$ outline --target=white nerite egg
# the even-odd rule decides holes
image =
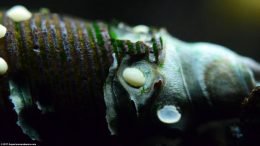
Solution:
[[[8,66],[6,62],[3,58],[0,57],[0,75],[2,75],[6,73],[8,69]]]
[[[125,69],[124,68],[123,75],[123,79],[130,85],[134,87],[139,87],[143,86],[145,82],[145,78],[143,73],[138,69],[136,68],[130,67]]]
[[[173,124],[177,122],[181,119],[181,115],[178,110],[177,110],[175,106],[171,105],[165,105],[165,106],[157,111],[157,116],[160,121],[167,124]]]
[[[6,27],[0,24],[0,38],[3,38],[6,34],[7,30]]]
[[[149,27],[148,27],[144,25],[137,25],[139,26],[135,26],[133,29],[134,32],[137,33],[148,33],[149,31]]]
[[[25,8],[24,6],[18,5],[13,7],[7,11],[7,16],[13,20],[13,21],[18,22],[24,21],[30,19],[32,17],[32,13]]]

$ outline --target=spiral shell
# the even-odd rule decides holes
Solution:
[[[211,119],[220,119],[239,115],[240,104],[244,97],[256,86],[253,72],[260,68],[257,63],[245,63],[245,59],[223,47],[206,43],[196,43],[190,44],[175,39],[162,29],[150,28],[142,25],[132,28],[122,23],[110,24],[98,21],[92,22],[57,14],[43,12],[28,14],[28,20],[20,21],[15,21],[8,16],[7,12],[3,10],[0,14],[0,23],[8,29],[4,37],[0,39],[0,55],[9,67],[0,75],[0,87],[1,103],[8,103],[8,95],[14,105],[14,109],[18,115],[18,124],[32,139],[55,140],[70,139],[70,133],[75,133],[74,137],[82,139],[86,136],[91,140],[96,137],[106,138],[111,134],[118,134],[127,137],[132,134],[134,138],[143,135],[149,135],[154,132],[165,132],[165,129],[184,131],[191,122],[195,123]],[[250,68],[250,64],[258,67]],[[64,128],[68,131],[63,132]]]
[[[156,39],[151,40],[151,46],[141,41],[137,42],[132,42],[129,40],[123,40],[117,39],[115,35],[111,36],[116,25],[111,25],[101,22],[89,22],[84,20],[56,14],[48,13],[33,13],[31,18],[25,21],[15,22],[8,16],[6,11],[0,12],[0,22],[7,28],[7,32],[4,38],[0,40],[0,56],[5,59],[9,67],[7,78],[10,84],[11,100],[15,105],[15,109],[18,114],[19,118],[18,124],[23,128],[24,132],[28,134],[34,139],[40,139],[34,132],[28,132],[29,127],[24,120],[25,116],[20,116],[24,113],[25,107],[34,108],[30,110],[37,110],[43,113],[54,112],[61,113],[64,117],[73,113],[82,113],[82,117],[92,132],[95,131],[106,133],[107,126],[105,118],[105,108],[103,92],[103,86],[108,75],[109,69],[115,59],[119,61],[127,54],[133,56],[147,56],[146,58],[158,63],[158,52],[161,42]],[[28,89],[23,96],[15,90],[23,90]],[[112,57],[115,53],[115,58]]]

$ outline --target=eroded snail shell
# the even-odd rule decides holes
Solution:
[[[165,54],[159,56],[159,63],[155,64],[147,61],[145,66],[153,65],[152,69],[138,66],[144,62],[135,58],[135,61],[131,61],[131,58],[125,57],[117,67],[112,67],[110,75],[105,86],[105,96],[107,108],[107,119],[110,124],[110,129],[113,134],[123,130],[129,131],[126,127],[130,127],[131,123],[126,120],[121,121],[120,116],[125,107],[133,108],[122,114],[129,115],[128,111],[136,112],[133,118],[140,120],[147,125],[152,126],[146,123],[155,123],[163,125],[169,128],[176,129],[182,131],[190,125],[211,119],[224,119],[230,117],[235,117],[239,116],[241,109],[241,104],[244,99],[256,85],[256,81],[255,77],[259,76],[260,65],[251,59],[243,57],[222,46],[208,43],[189,43],[183,42],[173,37],[163,30],[157,33],[163,38],[163,50],[161,54]],[[134,67],[143,68],[142,72],[145,72],[152,77],[146,77],[146,80],[152,83],[142,88],[135,88],[125,84],[121,78],[120,73],[127,67]],[[178,113],[180,118],[169,117],[169,119],[177,119],[170,122],[163,122],[161,115],[157,113],[166,106],[172,106],[178,108]],[[119,129],[114,125],[124,125],[124,129]],[[129,37],[129,35],[123,35],[122,38]],[[116,100],[123,100],[117,104]],[[124,88],[127,92],[121,92]]]
[[[103,90],[103,85],[109,69],[113,61],[111,43],[107,24],[99,22],[92,23],[81,20],[55,14],[33,13],[31,18],[23,21],[15,22],[12,17],[8,16],[6,10],[1,13],[1,24],[7,28],[6,36],[1,39],[0,52],[1,56],[7,63],[9,68],[6,80],[10,83],[3,82],[5,87],[9,87],[10,98],[18,115],[18,123],[26,134],[27,134],[33,139],[38,139],[45,137],[42,133],[38,134],[38,131],[44,131],[44,126],[36,128],[31,125],[29,121],[34,121],[39,122],[44,125],[44,121],[38,121],[34,118],[27,117],[26,112],[35,111],[40,115],[48,115],[45,113],[59,113],[60,117],[64,122],[72,120],[73,118],[67,118],[72,113],[78,113],[74,118],[79,118],[83,121],[87,121],[85,128],[88,127],[90,137],[95,135],[101,131],[104,132],[107,128],[105,120],[105,107],[102,92],[95,92]],[[6,99],[9,97],[1,97]]]
[[[158,61],[157,55],[150,53],[151,50],[157,52],[160,41],[156,38],[149,40],[153,47],[141,41],[135,42],[128,40],[120,40],[112,37],[112,33],[117,29],[117,25],[111,25],[101,22],[90,22],[61,15],[49,13],[33,13],[29,18],[28,11],[25,18],[17,18],[15,10],[1,11],[0,22],[7,30],[0,42],[0,55],[8,65],[8,74],[5,75],[5,82],[1,82],[1,88],[5,86],[9,90],[4,90],[14,105],[14,108],[18,115],[18,125],[22,128],[23,132],[29,135],[32,139],[43,140],[51,137],[44,127],[44,122],[31,117],[29,113],[33,111],[38,115],[43,117],[48,115],[48,113],[54,113],[58,115],[56,120],[62,121],[64,123],[74,123],[77,128],[71,129],[71,133],[76,133],[82,129],[87,129],[89,132],[88,137],[107,135],[107,124],[105,118],[106,113],[103,92],[103,85],[108,75],[109,69],[113,62],[113,54],[115,54],[115,59],[119,61],[127,54],[138,57],[146,56],[146,60]],[[40,123],[39,126],[31,126],[31,121]],[[24,10],[24,8],[19,7],[19,12]],[[84,137],[79,132],[78,137]],[[9,98],[6,96],[0,98],[7,99]],[[74,119],[80,119],[73,122]],[[61,127],[57,131],[62,129]]]
[[[58,119],[66,123],[74,123],[75,129],[71,128],[69,132],[81,131],[77,136],[82,136],[83,131],[87,129],[89,138],[113,134],[123,135],[142,130],[146,130],[156,125],[161,125],[170,128],[184,130],[187,123],[191,123],[195,117],[198,119],[232,117],[237,115],[241,100],[256,86],[252,72],[259,74],[259,65],[252,61],[246,63],[244,58],[223,47],[207,43],[199,43],[189,44],[176,39],[169,35],[165,30],[150,28],[142,25],[133,28],[121,23],[117,24],[109,24],[102,22],[92,22],[51,13],[34,13],[26,20],[15,22],[4,10],[0,16],[0,22],[8,29],[4,38],[0,39],[0,56],[8,63],[8,72],[4,82],[0,82],[9,90],[3,90],[5,97],[10,93],[10,98],[18,115],[18,123],[22,128],[24,132],[34,139],[47,139],[51,137],[45,128],[40,126],[45,122],[37,121],[28,116],[30,112],[37,113],[38,117],[44,117],[49,113],[57,115]],[[124,77],[124,71],[128,68],[137,68],[138,81],[134,81],[131,73]],[[169,116],[177,117],[168,117],[164,114],[169,111]],[[50,124],[53,119],[47,116],[46,121],[50,118]],[[53,129],[58,131],[63,128]],[[41,124],[32,125],[37,122]]]

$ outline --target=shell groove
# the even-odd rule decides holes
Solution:
[[[14,22],[8,18],[4,11],[3,18],[3,24],[7,27],[8,31],[5,40],[5,49],[1,48],[1,53],[11,66],[10,75],[12,77],[24,74],[30,83],[30,87],[35,90],[42,86],[51,86],[46,89],[53,89],[55,95],[48,95],[50,99],[60,97],[67,98],[68,100],[76,95],[86,96],[96,98],[101,95],[95,95],[96,93],[91,91],[101,90],[109,68],[113,60],[110,42],[109,43],[110,38],[108,32],[108,25],[98,22],[91,23],[80,20],[75,20],[65,16],[60,16],[56,14],[47,15],[39,13],[35,13],[30,20],[18,23]],[[32,95],[32,97],[39,97],[39,95]],[[32,93],[38,93],[32,89]],[[54,100],[58,102],[59,98]]]
[[[33,13],[31,19],[20,22],[15,22],[7,16],[6,11],[0,13],[0,21],[8,30],[4,38],[0,40],[0,56],[6,60],[9,66],[8,74],[6,79],[18,85],[17,87],[21,89],[29,89],[30,98],[28,103],[24,101],[28,99],[20,99],[29,107],[35,107],[42,112],[52,112],[61,113],[63,117],[75,113],[81,113],[83,121],[87,121],[86,125],[90,125],[90,131],[95,131],[92,135],[97,131],[103,131],[108,128],[105,118],[105,107],[103,91],[103,86],[108,75],[110,67],[114,61],[113,54],[115,54],[118,62],[127,54],[131,56],[141,56],[152,62],[158,62],[159,55],[162,48],[162,41],[156,38],[150,40],[149,45],[142,41],[132,42],[129,40],[120,40],[113,34],[113,30],[111,25],[101,22],[91,22],[66,16],[55,14],[37,13]],[[27,116],[17,115],[20,119]],[[116,25],[112,27],[118,29]],[[21,110],[27,110],[26,108]]]

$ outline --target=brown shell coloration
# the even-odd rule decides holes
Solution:
[[[35,101],[41,98],[36,98],[46,93],[46,91],[39,96],[41,88],[52,90],[48,93],[55,93],[43,98],[49,98],[54,107],[68,105],[59,103],[63,102],[76,105],[80,102],[87,96],[92,98],[86,98],[86,103],[93,103],[93,100],[99,100],[103,93],[93,91],[101,91],[109,69],[113,62],[112,54],[115,53],[117,59],[120,61],[125,54],[134,55],[144,55],[149,61],[158,63],[160,52],[163,46],[161,40],[152,38],[151,42],[153,46],[149,46],[141,41],[134,43],[129,40],[121,40],[111,37],[108,24],[100,22],[89,22],[82,20],[56,14],[34,13],[31,19],[23,22],[15,22],[8,18],[3,11],[2,20],[3,25],[6,26],[8,31],[5,38],[4,46],[0,50],[1,56],[7,61],[10,68],[9,73],[11,78],[22,77],[28,79],[32,95]],[[75,95],[81,95],[80,100],[76,99]]]
[[[71,105],[73,102],[77,102],[76,95],[92,97],[91,99],[85,97],[85,100],[95,100],[101,97],[100,93],[92,92],[96,90],[101,91],[110,66],[113,60],[107,25],[102,23],[88,23],[84,21],[71,19],[71,18],[54,14],[47,15],[36,12],[30,20],[18,23],[14,22],[3,14],[3,25],[7,26],[8,32],[5,41],[5,48],[1,52],[9,64],[11,77],[16,76],[23,76],[28,79],[30,87],[32,90],[32,97],[36,99],[42,95],[37,95],[41,91],[35,91],[43,88],[51,90],[53,91],[47,93],[55,93],[43,98],[49,98],[55,106],[62,105],[60,102],[67,102]],[[94,103],[90,101],[86,101],[86,103]],[[59,96],[63,99],[58,99]]]
[[[112,52],[108,30],[108,25],[100,22],[91,23],[81,20],[55,14],[50,14],[34,13],[31,19],[21,22],[15,22],[6,16],[6,12],[3,12],[2,19],[2,24],[7,27],[8,32],[5,37],[4,44],[0,51],[1,56],[7,61],[9,68],[7,78],[17,84],[22,88],[26,88],[30,89],[31,99],[32,102],[25,106],[32,106],[36,107],[36,103],[39,103],[41,111],[44,107],[45,110],[61,114],[60,120],[66,116],[74,118],[62,119],[70,122],[75,119],[76,121],[71,123],[77,124],[77,117],[86,123],[85,124],[94,128],[88,129],[91,131],[106,131],[105,114],[105,108],[103,96],[103,85],[108,73],[110,67],[113,61]],[[78,125],[83,125],[84,123],[79,122]],[[80,115],[73,116],[76,113]],[[50,131],[45,133],[50,133]]]
[[[6,60],[9,67],[8,72],[4,78],[2,78],[0,84],[6,86],[0,89],[0,93],[5,97],[0,97],[8,103],[9,87],[10,81],[18,86],[18,90],[29,90],[30,98],[20,97],[25,106],[18,115],[18,125],[24,125],[25,129],[34,129],[40,136],[41,140],[56,141],[67,139],[73,140],[70,133],[74,133],[74,138],[84,140],[84,137],[88,137],[89,142],[92,138],[110,135],[107,125],[103,89],[104,84],[109,72],[109,70],[115,58],[119,63],[125,54],[139,58],[144,58],[151,62],[159,63],[159,54],[162,49],[162,40],[153,38],[150,41],[150,46],[143,41],[139,41],[134,43],[129,40],[121,40],[111,35],[110,25],[102,22],[89,22],[84,20],[56,14],[37,13],[33,13],[32,18],[28,20],[20,22],[15,22],[7,16],[5,11],[0,12],[0,21],[8,30],[4,38],[0,40],[0,56]],[[146,35],[154,36],[150,33]],[[26,128],[28,123],[30,128]],[[27,134],[29,130],[24,132]],[[1,104],[0,108],[4,107]]]

